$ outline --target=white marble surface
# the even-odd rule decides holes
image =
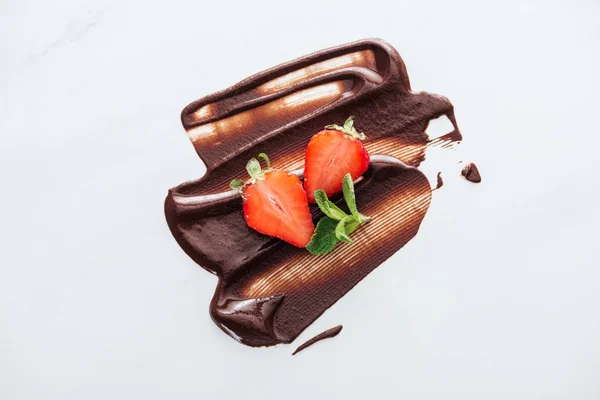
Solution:
[[[357,399],[598,399],[600,395],[600,277],[598,257],[599,193],[597,171],[599,137],[596,118],[600,104],[600,6],[597,1],[419,2],[415,1],[221,2],[76,1],[2,0],[0,4],[0,365],[0,399],[303,399],[328,398]],[[235,343],[214,325],[206,312],[216,281],[181,252],[166,227],[161,206],[168,188],[205,172],[180,126],[179,112],[189,101],[227,86],[252,73],[311,51],[365,37],[382,37],[396,47],[406,61],[414,88],[444,94],[453,101],[464,136],[463,151],[479,164],[485,181],[479,186],[455,179],[438,192],[417,238],[355,288],[302,334],[296,344],[340,322],[346,326],[340,336],[291,358],[295,345],[256,350]]]

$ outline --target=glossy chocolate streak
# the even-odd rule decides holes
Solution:
[[[198,154],[206,164],[208,172],[198,185],[186,189],[205,194],[227,190],[229,182],[240,175],[248,159],[266,151],[276,168],[292,170],[302,168],[305,149],[312,135],[333,122],[341,123],[350,115],[355,115],[356,126],[367,135],[366,149],[373,154],[382,153],[391,155],[415,167],[424,159],[426,146],[443,145],[461,140],[451,103],[444,97],[427,93],[414,93],[410,91],[410,84],[404,63],[394,48],[380,40],[364,40],[311,54],[255,75],[223,91],[218,92],[191,103],[182,112],[182,122]],[[454,130],[444,137],[431,141],[425,133],[429,121],[445,114],[454,126]],[[281,82],[289,82],[285,87]]]
[[[298,347],[291,355],[294,355],[316,343],[320,341],[325,339],[334,337],[338,335],[343,328],[342,324],[335,327],[325,331],[321,333],[310,339]]]
[[[255,75],[230,88],[194,102],[182,111],[182,122],[197,152],[207,166],[207,174],[201,179],[180,185],[170,190],[165,203],[166,220],[178,243],[194,261],[220,278],[210,307],[211,317],[220,328],[240,342],[252,346],[260,346],[291,342],[309,325],[357,283],[415,236],[431,201],[431,187],[425,176],[414,167],[422,162],[427,148],[433,146],[448,147],[461,139],[451,104],[446,98],[426,93],[412,93],[404,62],[392,47],[380,40],[364,40],[310,55]],[[329,255],[316,256],[274,238],[257,233],[246,225],[241,209],[242,200],[238,193],[227,188],[231,179],[245,176],[245,163],[260,152],[268,154],[275,168],[294,170],[301,176],[306,146],[312,135],[329,123],[341,123],[350,115],[355,115],[357,128],[368,136],[365,146],[372,155],[370,168],[356,183],[356,197],[359,210],[373,219],[353,233],[354,244],[341,244]],[[425,132],[430,120],[446,114],[453,125],[453,131],[432,141]],[[316,222],[321,216],[317,207],[311,207]],[[344,203],[338,194],[334,199],[342,208]]]

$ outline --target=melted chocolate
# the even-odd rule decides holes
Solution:
[[[463,176],[469,181],[474,183],[478,183],[481,182],[481,177],[477,167],[474,163],[469,163],[462,169],[461,174]]]
[[[446,147],[462,139],[455,120],[451,103],[443,97],[426,93],[412,93],[404,62],[391,46],[380,40],[363,40],[312,54],[257,74],[227,89],[191,103],[182,111],[182,122],[198,154],[207,165],[207,174],[200,179],[180,185],[170,190],[165,202],[165,213],[170,230],[184,251],[196,262],[219,278],[210,307],[211,317],[222,330],[240,342],[253,347],[291,342],[309,325],[362,279],[415,236],[431,201],[431,187],[425,176],[414,167],[424,161],[426,148],[432,146]],[[356,127],[368,136],[365,146],[372,156],[370,168],[355,184],[358,209],[373,219],[353,233],[354,244],[341,244],[329,255],[316,256],[272,237],[260,234],[247,226],[242,215],[242,200],[237,192],[229,190],[229,182],[244,175],[246,161],[262,152],[268,154],[275,168],[293,170],[301,177],[306,146],[312,135],[328,124],[342,122],[350,115],[355,115]],[[445,114],[454,126],[454,131],[431,141],[425,132],[429,121]],[[310,206],[315,222],[322,216],[317,206]],[[331,199],[343,208],[341,194]]]
[[[298,347],[291,355],[294,355],[316,343],[320,341],[328,338],[332,338],[336,336],[340,333],[343,328],[342,324],[335,327],[325,331],[321,333],[310,339]]]
[[[436,189],[440,189],[443,185],[444,183],[441,174],[441,172],[438,172],[436,179],[437,181],[435,190]]]

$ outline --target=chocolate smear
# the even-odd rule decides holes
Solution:
[[[442,187],[444,183],[441,174],[441,172],[438,172],[437,175],[437,179],[436,190],[441,188]]]
[[[417,168],[407,166],[395,158],[383,155],[372,155],[370,167],[355,185],[357,208],[372,220],[353,233],[354,244],[341,244],[330,254],[317,256],[275,238],[260,234],[247,226],[243,217],[241,196],[235,190],[209,195],[186,195],[198,182],[187,183],[170,190],[165,206],[168,224],[178,243],[197,263],[220,278],[210,309],[213,320],[227,333],[242,343],[252,346],[260,346],[291,342],[311,323],[368,274],[415,236],[431,201],[430,183]],[[321,218],[322,214],[316,205],[310,205],[315,221]],[[343,208],[344,198],[339,194],[330,199]]]
[[[423,92],[412,93],[404,62],[393,47],[379,39],[367,39],[314,53],[259,73],[229,88],[193,102],[184,109],[181,116],[183,125],[196,151],[207,167],[206,176],[171,188],[165,201],[165,214],[169,228],[182,249],[199,265],[219,278],[210,307],[210,316],[222,330],[240,343],[251,346],[265,346],[292,342],[307,327],[354,286],[415,236],[431,202],[431,186],[424,174],[415,168],[425,159],[427,149],[433,147],[447,148],[462,140],[454,115],[452,104],[444,97]],[[229,189],[231,179],[245,177],[245,164],[260,153],[268,154],[274,168],[292,171],[302,177],[306,147],[312,136],[326,125],[343,122],[349,115],[354,115],[356,128],[368,135],[364,144],[371,157],[370,167],[355,185],[357,207],[372,220],[352,233],[353,244],[340,243],[331,254],[316,256],[273,237],[262,235],[247,226],[242,211],[242,199],[238,192]],[[446,115],[453,125],[453,131],[432,141],[425,132],[430,120]],[[311,204],[311,211],[315,222],[323,216],[317,206]],[[344,208],[343,196],[339,194],[330,199]]]
[[[320,341],[325,339],[334,337],[338,335],[343,328],[342,324],[335,327],[325,331],[321,333],[310,339],[298,347],[291,355],[294,355],[305,349],[310,346]]]
[[[474,163],[469,163],[462,169],[461,174],[466,179],[471,182],[476,183],[482,182],[481,181],[481,177],[477,167]]]

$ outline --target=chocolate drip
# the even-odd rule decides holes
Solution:
[[[436,179],[437,181],[436,188],[434,189],[440,189],[443,185],[444,183],[441,174],[441,172],[438,172]]]
[[[328,338],[332,338],[336,336],[340,333],[343,328],[342,324],[335,327],[325,331],[321,333],[310,339],[298,347],[291,355],[294,355],[316,343],[320,341]]]
[[[462,169],[461,174],[469,181],[475,183],[480,183],[481,181],[481,177],[477,167],[474,163],[469,163]]]
[[[431,188],[425,176],[414,167],[424,161],[426,148],[433,146],[446,147],[461,140],[451,104],[446,98],[426,93],[412,93],[404,62],[392,47],[380,40],[364,40],[312,54],[255,75],[230,88],[193,102],[182,111],[182,122],[197,152],[207,166],[207,173],[203,178],[180,185],[170,190],[165,202],[165,213],[170,230],[184,251],[198,264],[220,278],[210,308],[211,318],[229,335],[250,346],[260,346],[291,342],[309,325],[370,272],[407,243],[417,232],[431,200]],[[275,168],[293,170],[301,177],[306,146],[312,135],[328,124],[342,122],[350,115],[355,115],[357,128],[368,136],[365,146],[372,156],[370,168],[355,185],[358,209],[373,219],[353,233],[354,244],[340,244],[330,255],[316,256],[274,238],[260,234],[247,226],[241,210],[242,200],[238,193],[227,188],[231,179],[243,176],[246,161],[262,152],[268,154]],[[431,141],[425,132],[430,120],[446,115],[454,126],[453,132]],[[310,206],[316,222],[321,216],[317,206]],[[331,199],[344,207],[341,194]]]

